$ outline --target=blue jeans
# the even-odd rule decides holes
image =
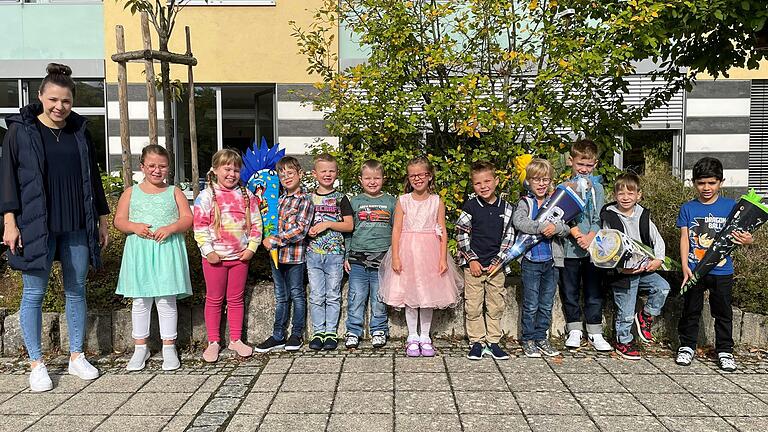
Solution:
[[[292,325],[291,334],[302,337],[306,321],[306,296],[304,284],[304,273],[305,263],[298,264],[279,264],[278,269],[272,268],[276,305],[274,326],[273,327],[273,337],[280,342],[286,338],[286,329],[290,312],[290,304],[293,303]]]
[[[552,317],[552,310],[556,286],[554,264],[552,260],[541,262],[533,262],[524,257],[521,263],[521,270],[523,287],[522,318],[522,341],[546,339],[546,333],[550,326]]]
[[[320,254],[308,251],[306,255],[306,263],[310,290],[309,294],[310,314],[314,333],[336,333],[341,309],[341,285],[344,271],[343,266],[344,254]]]
[[[346,331],[360,337],[363,332],[363,323],[368,301],[370,301],[371,307],[370,329],[371,333],[378,331],[383,331],[388,335],[388,326],[387,309],[385,304],[378,300],[379,281],[377,268],[368,268],[360,264],[351,263],[349,277],[348,306],[348,316],[346,322]]]
[[[602,334],[602,327],[604,293],[602,284],[603,272],[592,264],[589,257],[583,258],[564,258],[564,267],[560,269],[560,286],[566,324],[566,331],[577,330],[582,330],[582,311],[580,298],[583,291],[583,313],[586,323],[586,329],[589,334]]]
[[[643,311],[652,316],[657,316],[661,314],[661,310],[664,304],[670,289],[668,282],[656,273],[646,273],[635,275],[627,275],[628,283],[624,282],[625,287],[612,284],[616,309],[615,327],[617,340],[625,345],[633,340],[631,332],[635,314],[637,297],[639,292],[648,292],[648,297]]]
[[[89,250],[86,230],[55,234],[49,232],[46,269],[22,272],[23,290],[20,311],[20,323],[26,348],[32,361],[38,361],[42,356],[41,343],[42,321],[42,304],[46,290],[54,257],[58,248],[62,269],[65,297],[65,311],[68,327],[70,352],[82,352],[87,315],[85,292],[85,283],[89,265]]]

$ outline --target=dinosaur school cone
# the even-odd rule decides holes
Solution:
[[[582,213],[587,203],[580,196],[578,192],[579,187],[576,182],[568,182],[558,186],[548,200],[542,207],[535,220],[541,222],[552,222],[559,221],[568,222],[572,220]],[[524,254],[529,249],[544,239],[544,236],[540,234],[520,234],[500,264],[490,275],[491,277],[508,263]]]
[[[763,198],[752,190],[747,194],[742,196],[728,217],[723,228],[717,234],[713,242],[699,261],[693,271],[693,276],[681,287],[681,295],[695,285],[698,281],[709,273],[720,262],[732,253],[738,245],[734,243],[732,233],[738,231],[754,232],[768,220],[768,207],[761,202]]]

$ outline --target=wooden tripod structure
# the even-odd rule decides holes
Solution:
[[[186,41],[186,54],[181,54],[152,50],[148,15],[145,11],[141,13],[141,24],[143,44],[143,50],[125,52],[124,28],[120,25],[116,25],[116,38],[117,52],[111,56],[112,60],[118,64],[118,101],[119,99],[122,174],[126,187],[132,184],[132,175],[128,105],[127,62],[143,62],[145,66],[146,84],[148,106],[149,134],[150,144],[158,144],[158,132],[157,101],[155,85],[154,61],[165,61],[172,64],[188,65],[188,99],[191,170],[193,197],[197,197],[200,192],[195,110],[195,98],[193,72],[193,66],[197,66],[197,59],[193,57],[191,48],[190,27],[185,25]],[[165,119],[167,128],[173,126],[167,123],[172,119]],[[172,146],[172,143],[165,143],[166,147]]]

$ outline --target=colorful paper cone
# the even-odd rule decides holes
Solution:
[[[596,267],[605,268],[616,268],[637,269],[645,266],[655,258],[654,251],[648,246],[615,229],[600,229],[588,248],[591,260]],[[662,262],[661,270],[667,271],[678,270],[682,267],[679,263],[666,256]]]

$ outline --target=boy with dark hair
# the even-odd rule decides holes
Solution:
[[[467,332],[471,346],[467,357],[472,360],[480,360],[486,352],[496,359],[509,359],[508,355],[499,345],[502,335],[500,320],[506,306],[505,274],[510,268],[489,277],[500,264],[507,251],[514,243],[514,229],[512,220],[514,208],[495,194],[499,181],[494,164],[486,161],[480,161],[473,164],[471,171],[471,180],[475,195],[466,201],[456,225],[458,232],[459,264],[464,266],[465,294],[465,319]]]
[[[694,164],[692,180],[697,193],[697,198],[683,204],[680,210],[676,225],[681,229],[680,250],[683,272],[683,285],[693,275],[692,271],[703,256],[717,234],[723,227],[736,202],[732,199],[720,196],[719,192],[724,180],[722,163],[717,158],[705,157]],[[734,344],[732,334],[732,309],[731,305],[734,269],[730,255],[684,294],[684,305],[678,328],[680,343],[676,359],[677,364],[685,366],[690,365],[694,357],[705,290],[709,290],[709,301],[712,315],[715,321],[715,337],[720,369],[727,371],[735,371],[737,366],[732,353]],[[737,244],[753,244],[752,234],[744,231],[733,231],[733,242]]]

